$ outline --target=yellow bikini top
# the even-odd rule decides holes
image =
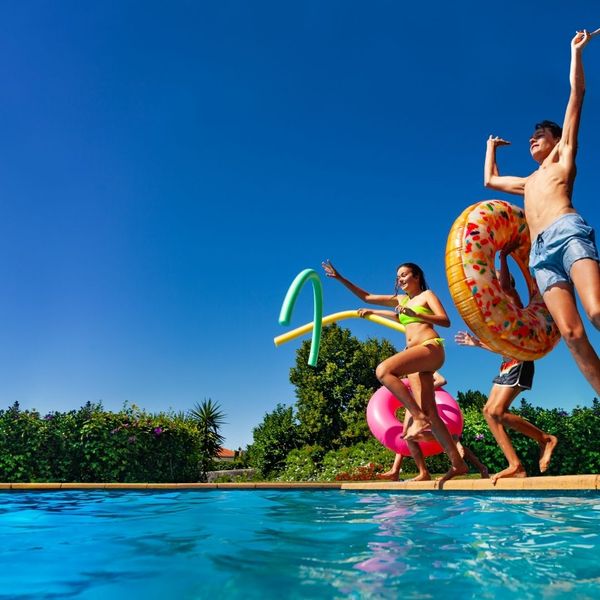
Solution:
[[[424,323],[424,321],[417,316],[410,316],[405,314],[399,313],[398,317],[400,324],[405,326],[412,323]],[[410,309],[416,313],[427,315],[432,315],[433,311],[429,308],[424,306],[411,306]],[[403,295],[398,301],[398,307],[405,307],[409,299],[408,295]]]

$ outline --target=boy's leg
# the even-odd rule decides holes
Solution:
[[[585,331],[583,323],[579,314],[571,286],[565,283],[560,283],[551,287],[544,293],[543,298],[545,303],[580,370],[596,392],[600,396],[600,359],[591,345]],[[580,279],[586,271],[580,268],[576,269],[576,265],[583,262],[590,263],[591,261],[587,259],[575,263],[571,272],[577,279],[578,286],[584,290],[588,287]],[[588,306],[592,302],[588,298]]]
[[[585,312],[595,328],[600,330],[600,267],[599,263],[591,259],[580,259],[572,264],[570,275]]]
[[[483,410],[484,416],[491,431],[509,463],[509,467],[492,477],[492,482],[504,477],[525,477],[526,473],[504,427],[509,427],[537,441],[540,446],[540,456],[539,467],[541,472],[547,470],[553,450],[557,443],[557,438],[544,432],[526,420],[519,416],[509,412],[510,405],[522,390],[518,387],[506,387],[494,385],[489,398]]]

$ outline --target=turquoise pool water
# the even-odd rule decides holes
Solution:
[[[464,494],[270,490],[254,491],[216,490],[163,492],[112,491],[0,492],[0,598],[130,598],[212,598],[216,599],[319,598],[572,598],[600,598],[600,494],[582,492],[575,495],[468,495]]]

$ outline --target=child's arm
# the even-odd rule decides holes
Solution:
[[[500,260],[499,281],[502,291],[506,294],[521,308],[523,307],[520,297],[511,280],[511,276],[507,260],[507,256],[514,250],[516,249],[516,243],[510,243],[503,248],[500,252]]]
[[[511,143],[496,136],[496,137],[490,135],[487,141],[484,168],[484,185],[485,187],[513,194],[520,195],[524,195],[524,188],[527,178],[512,176],[500,176],[496,159],[496,148],[499,146],[508,145]]]
[[[440,373],[436,370],[433,374],[433,378],[434,388],[436,389],[446,385],[447,381],[445,377]]]
[[[397,313],[393,311],[378,310],[366,309],[362,308],[357,311],[360,317],[365,317],[369,315],[375,315],[380,316],[398,323],[398,317]]]
[[[479,348],[485,349],[491,352],[495,352],[493,350],[478,338],[472,334],[468,332],[464,331],[459,331],[455,336],[455,342],[461,345],[476,347],[481,347]]]
[[[571,57],[569,78],[570,82],[570,93],[563,124],[563,132],[559,143],[560,151],[560,162],[565,163],[567,167],[573,165],[577,149],[577,142],[582,106],[585,93],[585,82],[582,57],[582,50],[592,37],[600,33],[600,28],[592,33],[585,31],[578,31],[571,41]]]
[[[355,295],[363,301],[368,303],[386,306],[395,306],[397,303],[397,296],[393,294],[387,295],[382,295],[372,294],[359,287],[341,275],[337,269],[332,264],[329,259],[321,263],[326,275],[331,278],[336,279],[340,282]]]

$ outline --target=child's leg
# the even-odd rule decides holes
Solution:
[[[596,392],[600,396],[600,359],[589,341],[581,318],[577,309],[576,302],[571,287],[566,283],[553,285],[544,293],[543,298],[545,303],[580,370]],[[592,314],[591,318],[597,328],[600,318],[596,313],[595,303],[588,300],[586,310]],[[580,278],[584,269],[576,268],[578,263],[591,262],[589,259],[575,262],[570,272]],[[588,289],[585,283],[581,282],[577,288],[584,291],[579,294],[585,307],[582,294]]]
[[[572,264],[570,275],[580,299],[583,307],[586,314],[597,330],[600,329],[600,267],[599,263],[591,259],[581,259]]]
[[[552,452],[557,442],[556,437],[545,433],[526,420],[519,416],[509,412],[510,405],[522,390],[520,387],[505,387],[494,384],[489,398],[483,409],[483,413],[491,431],[509,463],[509,467],[492,477],[493,482],[500,478],[507,477],[525,477],[526,473],[504,427],[509,427],[537,441],[541,449],[540,468],[542,472],[547,469]]]
[[[487,468],[470,449],[462,444],[458,443],[457,442],[457,446],[459,446],[459,452],[462,447],[462,453],[463,457],[467,462],[471,464],[479,471],[482,478],[489,478],[489,473]]]
[[[397,480],[399,474],[402,470],[403,455],[398,453],[395,457],[393,464],[390,470],[384,473],[377,474],[377,479]]]
[[[401,377],[407,374],[417,373],[421,370],[434,372],[443,364],[444,355],[443,348],[430,346],[416,346],[407,349],[385,360],[377,367],[376,376],[383,385],[394,394],[399,401],[404,405],[413,417],[412,423],[404,432],[405,439],[408,434],[413,436],[430,427],[430,422],[418,403],[401,381]]]
[[[456,444],[443,421],[439,416],[435,402],[434,393],[433,376],[433,372],[419,372],[421,387],[420,392],[420,401],[423,411],[429,419],[431,424],[431,429],[436,439],[441,445],[451,461],[451,468],[439,481],[442,483],[453,477],[468,472],[468,468],[458,450]]]
[[[430,480],[431,476],[428,470],[424,456],[418,443],[410,441],[408,441],[407,444],[411,453],[411,455],[414,460],[418,470],[418,475],[407,481],[423,481]]]

